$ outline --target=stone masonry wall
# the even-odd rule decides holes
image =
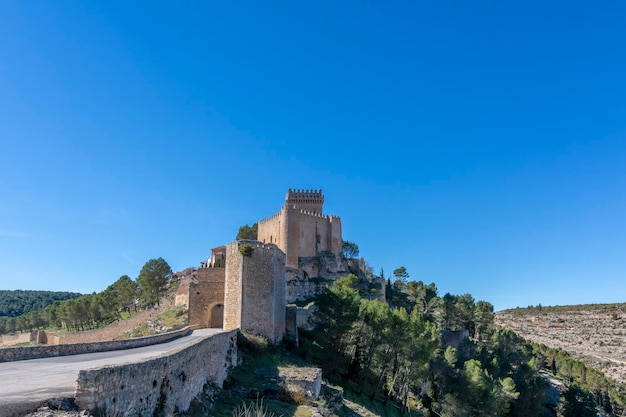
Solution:
[[[256,241],[238,241],[227,245],[226,266],[226,286],[224,320],[224,329],[238,328],[265,336],[274,342],[278,342],[282,340],[285,329],[285,311],[286,307],[285,294],[285,255],[276,245],[263,243]],[[254,250],[250,256],[244,256],[238,249],[245,244],[253,245]]]
[[[136,416],[140,417],[163,416],[170,416],[188,409],[193,399],[202,391],[205,384],[212,383],[221,388],[230,368],[237,365],[237,330],[207,337],[190,346],[166,355],[142,362],[80,371],[77,383],[76,402],[79,407],[103,415]]]
[[[224,282],[225,278],[225,269],[218,267],[210,267],[208,268],[198,268],[197,273],[197,281],[200,282],[204,281],[211,282]]]
[[[14,335],[0,335],[0,345],[9,346],[22,343],[28,343],[35,340],[34,332],[28,332],[30,333],[25,333]]]
[[[224,330],[236,329],[241,327],[242,301],[242,271],[243,265],[237,242],[234,242],[226,246],[226,275],[224,299],[224,313],[223,326]]]
[[[210,314],[213,308],[217,305],[223,305],[225,301],[225,268],[198,268],[198,282],[189,284],[189,319],[188,323],[191,328],[211,327],[211,319]]]
[[[339,217],[322,215],[295,208],[287,210],[287,218],[289,230],[287,253],[289,258],[287,264],[289,266],[297,266],[297,258],[304,257],[312,257],[324,251],[332,251],[336,256],[340,254],[342,250],[341,231],[341,222]]]
[[[319,397],[321,391],[322,375],[322,370],[318,368],[292,367],[280,367],[278,379],[283,384],[286,391],[291,392],[298,392],[309,398],[317,400]]]
[[[176,331],[152,336],[128,339],[99,342],[77,343],[73,344],[55,345],[29,346],[0,349],[0,362],[6,362],[31,359],[88,353],[120,350],[144,346],[166,342],[185,335],[189,333],[189,328],[185,328]]]
[[[179,281],[177,292],[176,290],[174,305],[178,307],[179,306],[183,306],[188,308],[189,304],[189,286],[192,281],[191,275],[183,278]]]
[[[258,241],[265,243],[273,243],[282,248],[286,245],[284,225],[285,227],[284,218],[284,213],[285,209],[283,208],[280,212],[268,218],[262,220],[258,222]]]

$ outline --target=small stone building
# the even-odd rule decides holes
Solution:
[[[215,248],[212,248],[211,252],[211,256],[208,262],[208,267],[225,267],[226,246],[222,245]]]

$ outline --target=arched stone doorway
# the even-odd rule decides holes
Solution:
[[[209,309],[209,313],[208,324],[210,328],[223,328],[223,323],[224,305],[220,303],[219,304],[215,304]]]

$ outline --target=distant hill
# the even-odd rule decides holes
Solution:
[[[626,303],[617,304],[597,304],[566,306],[539,306],[506,310],[496,313],[496,323],[512,330],[520,336],[537,343],[567,351],[576,358],[601,371],[606,375],[622,383],[626,383]]]
[[[0,317],[16,317],[33,311],[40,310],[57,301],[76,298],[83,295],[79,293],[69,292],[39,291],[31,290],[0,290]]]

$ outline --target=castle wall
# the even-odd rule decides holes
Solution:
[[[284,239],[285,234],[284,231],[284,209],[268,218],[258,222],[258,231],[257,240],[264,243],[273,243],[280,247],[281,247],[286,243]]]
[[[324,251],[330,251],[337,255],[341,254],[342,249],[341,232],[341,222],[338,217],[321,215],[297,209],[290,209],[288,217],[288,222],[290,230],[290,236],[288,249],[288,266],[294,267],[298,267],[298,258],[303,257],[313,257]],[[295,254],[292,248],[296,249]]]
[[[175,301],[174,305],[177,307],[182,306],[189,308],[189,286],[191,282],[191,278],[184,278],[179,282],[179,286],[176,293],[175,297]]]
[[[213,335],[201,340],[190,346],[159,357],[140,362],[80,371],[77,382],[76,402],[80,409],[87,409],[102,415],[118,416],[171,416],[188,409],[192,401],[203,389],[208,382],[221,388],[229,370],[237,364],[237,330]]]
[[[301,234],[298,212],[295,208],[288,208],[286,207],[283,209],[287,233],[285,240],[286,246],[280,248],[286,253],[286,265],[289,267],[297,267],[298,263],[298,259],[300,255],[298,251],[300,237],[302,233]]]
[[[286,288],[285,275],[285,255],[276,245],[263,243],[255,241],[238,241],[227,245],[226,266],[226,276],[224,322],[224,330],[238,328],[265,336],[274,342],[282,340],[285,329]],[[244,244],[252,245],[255,249],[250,256],[244,256],[239,249]]]
[[[243,278],[242,276],[243,264],[239,250],[239,246],[236,241],[226,246],[226,265],[225,270],[226,274],[224,298],[224,315],[223,326],[224,330],[236,329],[241,327],[241,318],[242,310],[241,306],[243,294],[242,289]]]
[[[188,325],[192,328],[215,327],[221,327],[221,323],[212,320],[211,314],[216,312],[215,308],[225,304],[225,280],[226,272],[225,268],[199,268],[197,272],[197,282],[189,284],[189,306]]]
[[[330,240],[329,245],[331,251],[336,255],[342,254],[343,250],[343,245],[342,230],[341,219],[336,216],[330,216],[329,220],[329,224],[330,230],[328,234]]]
[[[199,268],[197,271],[197,281],[200,282],[225,282],[225,268]]]
[[[33,333],[29,332],[30,333],[23,333],[15,335],[0,335],[0,345],[10,346],[15,344],[28,343],[34,340]]]

